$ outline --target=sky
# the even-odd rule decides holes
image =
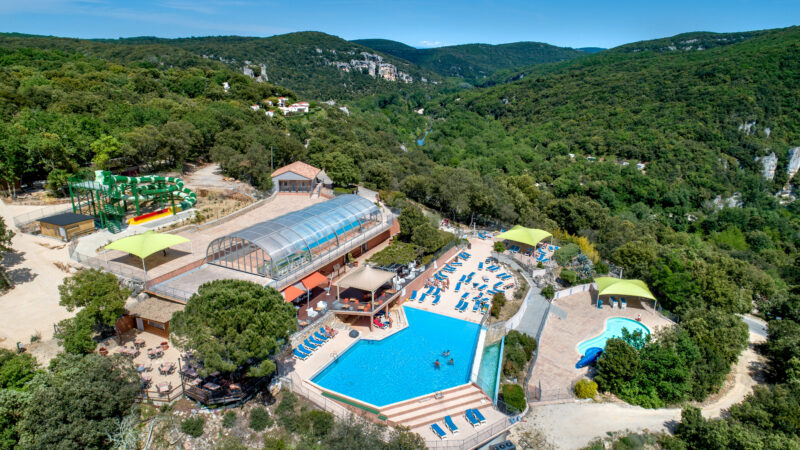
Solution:
[[[0,0],[0,31],[82,38],[111,38],[140,36],[177,37],[220,35],[267,36],[298,31],[321,31],[347,39],[380,38],[396,40],[415,47],[428,47],[480,42],[494,44],[523,41],[538,41],[566,47],[611,47],[632,42],[669,36],[690,31],[732,32],[785,27],[800,24],[800,0],[622,0],[618,1],[578,0],[516,0],[406,1],[244,0]]]

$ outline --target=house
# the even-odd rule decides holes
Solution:
[[[225,92],[229,91],[230,87],[230,84],[228,82],[224,82],[223,81],[222,86]]]
[[[185,305],[154,297],[150,297],[126,307],[127,313],[117,321],[116,326],[118,333],[122,334],[134,328],[166,338],[170,336],[169,323],[173,314],[184,309]]]
[[[278,192],[312,192],[318,184],[331,185],[332,181],[322,170],[300,161],[297,161],[288,165],[275,170],[272,174],[273,183]]]
[[[278,106],[281,107],[285,107],[287,102],[289,99],[286,97],[280,97],[276,100],[278,100]]]
[[[258,111],[260,108],[260,106],[256,104],[252,105],[249,107],[254,111]]]
[[[274,117],[274,112],[269,110],[265,111],[265,113],[266,116],[271,118]]]
[[[46,217],[39,219],[40,229],[42,235],[56,238],[65,241],[69,241],[78,236],[85,234],[91,233],[95,231],[94,217],[82,214],[68,212]]]
[[[298,102],[293,104],[288,107],[289,111],[289,112],[296,113],[308,113],[309,111],[309,103],[307,102]]]

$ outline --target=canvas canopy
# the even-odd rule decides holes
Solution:
[[[369,292],[373,292],[392,279],[396,273],[364,266],[355,270],[348,274],[336,283],[339,288],[346,288],[350,287]]]
[[[500,234],[495,238],[502,240],[508,240],[529,245],[532,247],[536,246],[539,242],[548,237],[552,237],[552,234],[544,230],[524,227],[516,224],[512,229]]]
[[[647,285],[643,281],[633,279],[627,280],[610,277],[599,277],[594,279],[598,287],[599,295],[612,295],[638,297],[656,300],[654,296],[650,291]]]
[[[174,246],[182,243],[189,242],[189,239],[181,236],[162,233],[157,233],[153,231],[149,231],[144,233],[123,238],[113,242],[106,246],[106,249],[122,251],[139,257],[143,259],[157,252]]]
[[[286,301],[291,302],[300,296],[307,293],[301,289],[297,287],[292,285],[285,288],[282,292]]]

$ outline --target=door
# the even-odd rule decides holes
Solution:
[[[138,330],[142,331],[144,330],[143,321],[141,318],[137,317],[136,318],[136,326]]]

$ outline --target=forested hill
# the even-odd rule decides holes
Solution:
[[[448,77],[459,77],[471,82],[479,81],[499,70],[536,64],[569,60],[586,55],[586,52],[569,48],[558,47],[538,42],[521,42],[497,45],[483,44],[469,44],[434,48],[418,49],[399,42],[381,39],[365,39],[351,41],[379,51],[405,59],[421,67]]]
[[[155,64],[159,67],[186,67],[213,66],[212,62],[223,64],[240,73],[246,72],[257,81],[267,81],[292,89],[305,99],[320,100],[361,98],[369,95],[405,92],[419,93],[434,90],[442,78],[436,74],[420,68],[409,62],[327,34],[315,32],[300,32],[264,38],[228,36],[170,39],[143,37],[112,40],[87,40],[13,34],[0,34],[0,45],[9,48],[31,47],[74,52],[122,63],[136,63]]]
[[[403,90],[418,91],[427,90],[440,81],[440,77],[434,73],[420,68],[402,59],[320,32],[297,32],[265,38],[226,36],[172,39],[138,38],[112,41],[123,44],[138,45],[145,43],[157,43],[176,47],[206,58],[220,61],[241,72],[247,66],[257,75],[264,72],[269,81],[292,89],[301,95],[320,100],[357,98],[375,94],[385,94]]]
[[[561,64],[531,68],[523,80],[446,96],[425,109],[443,121],[426,140],[426,151],[437,161],[478,169],[483,172],[534,173],[538,179],[552,185],[559,196],[587,193],[610,206],[639,203],[667,211],[680,220],[717,196],[727,197],[741,191],[745,203],[763,201],[761,193],[773,194],[787,184],[788,148],[800,146],[800,31],[799,27],[764,32],[736,43],[702,51],[655,52],[622,52],[612,50]],[[764,162],[755,160],[773,153],[778,157],[774,180],[761,175]],[[641,172],[635,168],[639,162],[647,166]]]

